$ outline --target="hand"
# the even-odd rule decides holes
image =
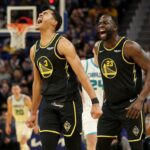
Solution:
[[[36,119],[37,115],[35,114],[31,114],[30,118],[26,121],[27,126],[30,128],[31,128],[35,127],[36,123]]]
[[[37,124],[33,129],[34,133],[37,134],[39,133],[39,126]]]
[[[94,119],[95,119],[99,118],[102,114],[103,113],[99,105],[99,103],[95,103],[97,104],[92,104],[91,115]]]
[[[10,135],[11,131],[11,129],[10,125],[6,125],[5,131],[7,135]]]
[[[4,143],[7,144],[9,144],[11,141],[11,139],[7,137],[4,139]]]
[[[139,116],[142,110],[143,106],[143,101],[142,101],[138,98],[127,108],[125,108],[127,111],[126,117],[129,118],[133,119],[137,119]]]

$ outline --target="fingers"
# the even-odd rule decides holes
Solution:
[[[7,135],[10,135],[11,131],[11,129],[10,128],[6,128],[5,132],[6,132]]]
[[[127,107],[129,108],[126,108],[127,112],[126,117],[132,119],[137,119],[139,117],[140,113],[140,111],[131,107]]]
[[[35,126],[35,123],[31,121],[26,121],[26,123],[27,127],[32,128]]]
[[[93,119],[98,119],[100,116],[100,114],[97,114],[93,113],[91,114]]]
[[[91,115],[93,119],[97,119],[101,116],[103,112],[101,111],[96,111],[94,112],[95,111],[91,112]]]

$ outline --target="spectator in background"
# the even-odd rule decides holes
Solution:
[[[9,135],[6,134],[5,129],[6,124],[7,108],[6,104],[3,104],[3,105],[0,111],[1,111],[0,120],[0,149],[3,150],[20,150],[19,145],[16,139],[15,128],[14,122],[13,122],[11,127],[12,129],[12,133]]]
[[[5,80],[10,81],[11,76],[9,72],[7,72],[4,61],[2,60],[1,59],[0,66],[0,81]]]
[[[2,104],[6,104],[7,102],[7,98],[10,94],[10,86],[8,82],[7,81],[3,81],[1,84],[0,93],[0,100]]]
[[[24,78],[23,74],[23,70],[20,68],[18,68],[14,70],[12,77],[12,83],[18,83],[19,84]]]

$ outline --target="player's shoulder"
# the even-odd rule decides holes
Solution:
[[[29,100],[30,98],[31,97],[25,94],[22,94],[22,96],[25,100]]]
[[[11,102],[13,98],[13,95],[10,95],[7,99],[7,101]]]
[[[125,47],[128,48],[140,48],[140,46],[137,42],[127,39],[126,42]]]
[[[124,46],[124,50],[126,54],[130,56],[131,55],[132,56],[133,55],[137,55],[135,54],[141,55],[142,52],[143,54],[143,50],[141,46],[136,42],[131,40],[127,40]]]
[[[99,46],[102,41],[100,40],[98,41],[96,41],[94,47],[99,47]]]
[[[62,46],[66,46],[64,47],[68,46],[66,47],[70,46],[68,47],[73,47],[73,46],[72,42],[65,37],[63,36],[61,36],[61,37],[58,44]]]
[[[38,41],[36,41],[32,46],[30,49],[30,58],[33,59],[35,55],[36,50]]]

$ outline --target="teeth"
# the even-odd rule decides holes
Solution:
[[[42,19],[40,17],[37,21],[37,23],[41,23],[42,21]]]

